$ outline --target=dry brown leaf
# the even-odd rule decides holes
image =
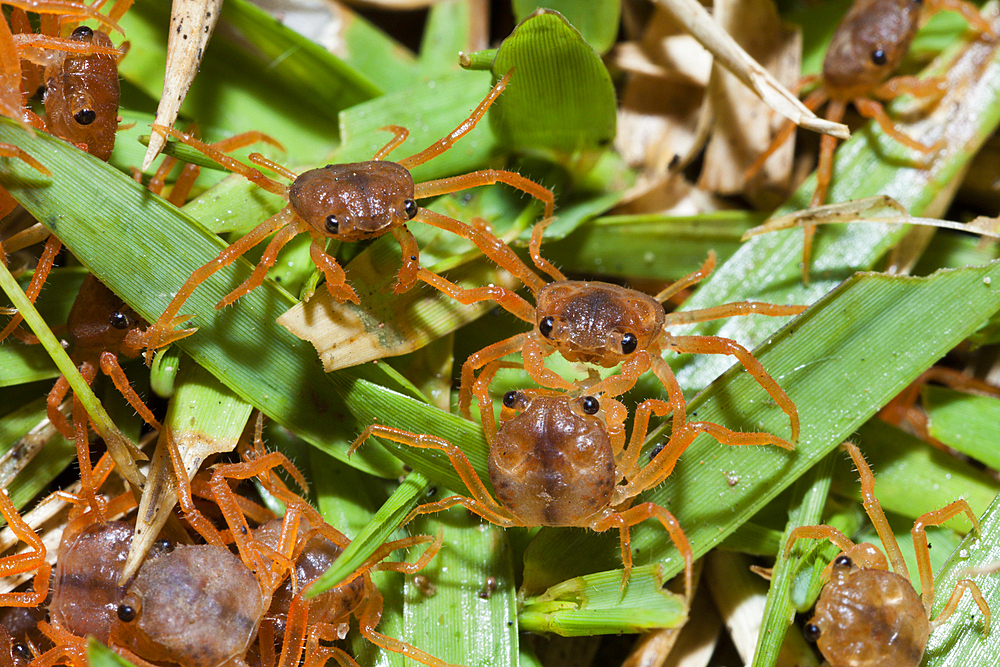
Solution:
[[[161,125],[172,127],[177,118],[179,110],[199,68],[201,60],[217,21],[222,7],[222,0],[173,0],[163,87],[154,122]],[[148,169],[165,144],[165,136],[153,132],[142,165],[143,170]]]
[[[645,168],[655,174],[665,174],[672,165],[691,152],[698,140],[698,122],[701,111],[704,89],[711,67],[711,55],[683,32],[669,13],[655,8],[640,43],[630,43],[629,48],[617,50],[611,58],[616,65],[630,71],[620,102],[618,116],[618,132],[614,145],[630,165]]]
[[[656,0],[658,6],[666,8],[715,57],[716,61],[732,73],[742,82],[751,89],[773,110],[806,129],[831,135],[841,139],[847,139],[850,133],[845,125],[818,118],[802,104],[798,97],[779,82],[764,68],[745,52],[696,0]]]
[[[831,204],[795,212],[785,215],[772,218],[762,225],[750,229],[742,236],[743,241],[757,235],[809,225],[863,223],[906,224],[962,231],[992,238],[1000,238],[1000,218],[992,218],[981,216],[968,223],[961,223],[942,219],[910,216],[899,202],[885,195]]]
[[[457,328],[496,304],[487,302],[466,306],[452,300],[443,300],[437,290],[421,284],[400,295],[387,294],[395,280],[393,273],[387,274],[383,267],[368,266],[366,262],[356,260],[345,268],[347,279],[357,289],[362,305],[336,302],[323,287],[310,300],[296,304],[276,320],[294,335],[313,344],[327,372],[357,365],[382,358],[398,356],[418,349],[444,334]],[[461,287],[468,288],[492,283],[516,290],[519,281],[505,271],[497,271],[478,262],[458,268],[449,278]]]
[[[699,187],[722,194],[740,193],[746,184],[744,173],[756,158],[767,149],[777,131],[786,122],[783,117],[772,113],[770,109],[732,74],[717,65],[713,70],[708,90],[708,111],[714,119],[711,139],[706,150],[704,166],[699,179]],[[714,15],[719,22],[747,52],[784,83],[792,84],[799,78],[801,67],[801,35],[799,30],[786,27],[780,18],[772,0],[717,0]],[[752,191],[775,186],[786,190],[791,174],[794,142],[787,142],[768,159],[758,176],[752,180]]]

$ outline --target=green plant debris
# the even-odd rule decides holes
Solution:
[[[687,610],[683,597],[670,592],[664,588],[667,577],[662,566],[655,565],[633,569],[627,587],[622,591],[622,572],[618,570],[598,573],[570,579],[548,589],[539,595],[526,597],[520,615],[521,629],[542,633],[553,633],[565,636],[582,636],[612,632],[639,632],[652,629],[680,627],[687,619]]]

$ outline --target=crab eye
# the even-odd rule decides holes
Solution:
[[[582,399],[582,407],[585,413],[589,415],[595,415],[600,409],[600,403],[594,396],[587,396]]]
[[[28,646],[21,642],[16,642],[11,645],[11,653],[20,660],[27,661],[31,661],[34,657],[32,652]]]
[[[88,108],[84,108],[74,114],[73,118],[79,125],[88,125],[93,123],[96,119],[96,112],[93,110]]]
[[[839,567],[852,567],[853,561],[846,555],[842,554],[836,558],[834,562],[834,566]]]
[[[550,316],[541,320],[539,324],[539,331],[544,337],[549,338],[551,335],[554,324],[554,318]]]
[[[122,621],[126,623],[132,622],[136,618],[137,614],[136,609],[128,604],[123,603],[118,606],[117,611],[118,618]]]
[[[332,214],[327,216],[325,220],[325,228],[328,233],[333,234],[337,234],[339,229],[339,222],[336,215]]]
[[[803,629],[803,636],[809,641],[815,643],[820,638],[821,632],[820,628],[816,625],[812,623],[807,623]]]
[[[170,553],[175,549],[175,544],[171,541],[167,539],[159,539],[154,543],[154,547],[159,550],[165,553]]]
[[[91,28],[84,26],[78,26],[71,34],[71,38],[75,40],[90,40],[93,35],[93,31]]]
[[[416,215],[418,211],[418,207],[415,201],[411,199],[404,200],[404,210],[408,218],[409,219],[413,219]]]
[[[627,333],[622,337],[621,344],[622,352],[625,354],[630,354],[636,350],[638,343],[638,338],[633,334]]]
[[[503,404],[508,408],[514,408],[517,402],[519,392],[511,390],[504,394],[503,399]]]
[[[885,52],[882,48],[876,48],[871,54],[871,59],[874,64],[878,66],[885,65],[887,62],[887,56]]]
[[[114,311],[109,318],[109,322],[112,327],[118,330],[126,330],[131,325],[130,318],[126,314],[120,311]]]

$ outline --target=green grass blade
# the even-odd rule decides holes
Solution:
[[[41,380],[57,378],[60,374],[45,349],[39,346],[16,346],[12,344],[0,347],[0,368],[4,369],[0,377],[0,386],[15,386]]]
[[[823,575],[826,567],[841,550],[829,541],[814,540],[805,542],[799,549],[805,549],[800,558],[802,565],[796,573],[789,592],[791,604],[795,611],[801,614],[807,613],[814,605],[826,580]],[[834,504],[835,512],[824,518],[823,522],[847,535],[857,535],[860,527],[869,520],[862,507],[856,504],[845,506]]]
[[[135,667],[132,663],[102,644],[97,640],[92,637],[87,640],[87,661],[91,667]]]
[[[178,504],[177,477],[165,440],[167,433],[174,443],[189,474],[193,475],[211,455],[233,451],[246,426],[252,410],[251,406],[236,395],[212,375],[189,358],[184,358],[178,374],[174,394],[169,404],[161,433],[149,466],[147,481],[141,497],[135,528],[135,537],[130,548],[130,573],[137,571],[142,559],[137,554],[146,554]]]
[[[543,5],[548,8],[560,12],[581,34],[597,53],[603,55],[611,48],[617,38],[621,13],[621,0],[602,0],[598,2],[580,3],[573,0],[548,0]],[[512,4],[516,19],[521,22],[525,19],[541,5],[535,0],[513,0]]]
[[[786,559],[784,553],[791,532],[797,527],[815,525],[819,523],[829,490],[836,453],[831,453],[816,465],[795,484],[788,522],[782,537],[767,596],[759,638],[753,658],[752,667],[762,667],[776,664],[789,625],[794,615],[790,593],[797,571],[803,559],[798,554]]]
[[[12,335],[0,345],[0,387],[21,385],[30,382],[58,377],[60,373],[43,347],[37,344],[31,345],[23,344]],[[42,318],[54,328],[59,323],[65,323],[86,272],[78,267],[53,269],[48,276],[44,288],[35,302],[35,306]],[[26,289],[28,275],[19,276],[18,282]],[[5,306],[11,303],[0,290],[0,298]],[[6,317],[0,317],[0,321],[5,325],[8,321]]]
[[[406,516],[425,495],[431,483],[419,473],[410,473],[404,481],[380,508],[369,522],[352,540],[351,544],[322,576],[314,583],[309,592],[310,597],[320,594],[339,584],[348,575],[361,565],[378,546],[389,540]]]
[[[996,447],[996,426],[1000,421],[1000,398],[969,394],[942,387],[928,385],[921,388],[921,395],[928,419],[928,427],[930,435],[945,444],[985,464],[995,470],[1000,468],[1000,455]]]
[[[419,55],[419,70],[422,77],[436,77],[459,68],[459,56],[476,48],[474,44],[473,24],[482,18],[470,0],[447,0],[433,4],[430,9],[425,27]]]
[[[983,637],[981,613],[967,594],[962,601],[957,612],[946,622],[934,630],[930,636],[922,665],[926,667],[961,667],[967,665],[991,664],[1000,650],[1000,633],[994,631],[987,637]],[[936,599],[932,613],[935,617],[941,611],[958,580],[969,577],[967,571],[971,568],[995,565],[1000,561],[1000,495],[981,518],[981,534],[970,533],[954,552],[948,562],[935,578]],[[993,574],[970,577],[977,583],[992,611],[1000,610],[1000,579]]]
[[[486,74],[461,71],[442,75],[431,81],[373,100],[355,105],[339,113],[339,120],[342,145],[329,156],[330,161],[347,162],[368,160],[393,137],[380,129],[388,125],[402,125],[410,131],[406,142],[389,155],[389,159],[400,159],[424,149],[456,128],[483,99],[489,91],[491,78]],[[483,165],[497,145],[485,121],[464,136],[453,149],[411,170],[415,181],[420,182],[472,170]]]
[[[547,240],[543,248],[545,257],[567,272],[583,273],[589,277],[604,276],[627,276],[631,279],[646,278],[661,280],[678,280],[699,269],[711,249],[716,253],[718,262],[722,264],[742,246],[740,238],[746,230],[764,221],[761,214],[738,210],[695,216],[646,215],[606,216],[584,222],[571,236],[552,242]]]
[[[52,482],[76,457],[75,445],[56,432],[44,445],[44,455],[38,456],[40,443],[25,441],[38,436],[22,437],[47,417],[45,397],[33,401],[4,416],[0,423],[0,472],[0,487],[7,490],[14,505],[20,509],[48,487]]]
[[[440,553],[418,574],[424,579],[418,583],[413,576],[407,576],[404,588],[404,615],[401,636],[435,656],[452,664],[514,666],[518,664],[519,637],[517,619],[517,596],[511,552],[505,530],[482,522],[459,507],[447,512],[415,522],[413,531],[433,535],[442,530],[445,540]],[[407,559],[412,561],[418,553],[412,549]]]
[[[233,133],[256,129],[271,134],[302,160],[320,161],[326,146],[337,139],[336,113],[341,110],[379,95],[381,90],[356,71],[314,43],[284,27],[260,10],[240,0],[224,4],[219,28],[215,33],[182,109],[182,116],[193,118],[204,126],[223,126]],[[163,79],[163,66],[169,22],[169,5],[153,0],[138,0],[121,21],[132,43],[132,50],[119,66],[121,75],[155,100],[160,97]]]
[[[921,514],[940,508],[959,497],[965,498],[977,515],[985,511],[1000,489],[1000,483],[987,473],[948,453],[928,446],[917,438],[878,419],[871,419],[858,430],[859,439],[869,444],[861,449],[876,477],[878,495],[885,510],[899,514],[913,521]],[[849,459],[841,457],[838,462],[834,478],[834,493],[860,501],[860,489]],[[943,524],[965,533],[970,527],[966,519],[959,518]]]
[[[718,545],[718,548],[758,556],[775,556],[779,553],[782,536],[782,531],[763,526],[752,520],[744,523]]]
[[[360,14],[341,4],[327,6],[336,14],[334,20],[340,19],[342,30],[336,37],[341,48],[337,52],[347,65],[385,92],[393,92],[405,89],[411,86],[417,74],[417,62],[411,53],[398,42]],[[329,32],[325,36],[329,38]]]
[[[95,429],[105,441],[121,475],[137,488],[142,486],[142,477],[135,464],[136,455],[141,456],[136,445],[124,435],[111,419],[105,409],[68,355],[15,280],[5,265],[0,265],[0,286],[10,299],[52,359],[89,416]]]

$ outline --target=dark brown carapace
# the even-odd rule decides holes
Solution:
[[[313,227],[341,241],[352,242],[373,238],[406,221],[412,220],[419,210],[415,200],[415,185],[409,171],[399,163],[384,161],[371,161],[358,163],[334,164],[304,172],[295,179],[288,191],[289,203],[299,216]]]
[[[88,34],[95,33],[89,28],[80,28],[80,32],[67,39],[59,36],[62,25],[92,19],[111,29],[121,32],[121,28],[116,22],[127,10],[131,2],[116,2],[107,16],[101,15],[92,6],[71,1],[23,0],[12,0],[3,4],[10,7],[9,19],[0,24],[0,85],[0,114],[16,119],[24,125],[46,130],[46,122],[31,111],[26,102],[50,74],[40,78],[32,72],[41,65],[55,75],[63,67],[65,58],[77,58],[100,54],[113,57],[116,66],[119,51],[112,46],[104,33],[104,40],[92,41]],[[41,32],[36,34],[26,12],[37,14]],[[117,126],[117,106],[112,123]],[[117,88],[117,66],[113,78]],[[102,85],[111,76],[101,80]]]
[[[672,433],[669,441],[644,468],[638,464],[651,415],[663,416],[672,409],[668,403],[653,399],[642,402],[637,408],[627,450],[624,422],[628,414],[623,404],[613,398],[581,397],[538,391],[509,391],[504,397],[499,429],[495,428],[492,405],[483,382],[477,388],[484,431],[489,444],[488,471],[496,496],[494,500],[460,448],[437,436],[416,434],[383,425],[371,425],[353,442],[352,452],[372,435],[410,446],[444,451],[472,497],[454,496],[416,508],[406,520],[418,514],[437,512],[459,504],[498,526],[548,526],[587,527],[599,533],[615,527],[620,531],[624,587],[632,568],[629,527],[655,517],[668,532],[685,562],[686,595],[692,595],[692,552],[680,525],[669,511],[651,502],[631,506],[634,497],[662,482],[671,473],[678,458],[699,433],[705,432],[733,445],[789,444],[765,433],[735,433],[708,422],[687,422]]]
[[[133,358],[137,356],[145,323],[139,315],[92,274],[88,274],[84,279],[67,319],[67,331],[72,359],[79,364],[87,363],[93,366],[99,366],[101,356],[108,351],[125,354]]]
[[[303,518],[300,522],[296,549],[298,553],[295,562],[297,588],[293,587],[291,577],[287,578],[281,586],[275,590],[265,618],[273,622],[275,633],[285,633],[288,615],[295,595],[305,590],[325,572],[341,554],[344,549],[316,530]],[[312,622],[330,623],[347,619],[352,611],[363,602],[365,595],[365,583],[363,577],[358,576],[309,600],[309,617]],[[282,521],[274,519],[253,530],[255,540],[276,551],[280,548]]]
[[[662,332],[666,315],[662,304],[650,295],[609,283],[560,280],[541,287],[536,297],[536,315],[535,330],[539,333],[568,360],[594,364],[609,368],[621,363],[637,350],[650,348]]]
[[[74,2],[17,1],[6,3],[13,6],[10,17],[20,42],[15,43],[10,27],[5,20],[0,27],[0,113],[19,120],[25,125],[45,130],[76,145],[103,160],[108,160],[113,149],[117,129],[120,92],[117,66],[122,52],[115,48],[106,33],[83,26],[77,27],[69,38],[56,37],[62,20],[93,18],[121,32],[115,20],[124,14],[131,2],[116,2],[107,17],[99,14],[90,6]],[[46,119],[39,118],[25,103],[35,90],[22,90],[22,64],[36,61],[44,66]],[[61,242],[55,235],[49,236],[26,292],[30,302],[34,303],[61,247]],[[0,143],[0,155],[20,158],[45,175],[52,175],[45,167],[15,146]],[[0,218],[12,211],[17,203],[5,190],[0,189]],[[49,34],[33,34],[26,10],[41,14],[41,25]],[[21,323],[22,315],[16,314],[0,333],[1,342]],[[6,262],[4,251],[0,246],[0,261]]]
[[[844,17],[835,32],[823,62],[821,77],[807,77],[798,84],[803,86],[819,78],[821,85],[805,99],[805,105],[812,111],[829,101],[826,118],[839,123],[843,118],[847,104],[853,103],[862,116],[875,120],[884,132],[912,150],[927,154],[937,149],[916,141],[897,130],[879,100],[891,100],[905,93],[920,97],[933,97],[944,93],[939,79],[921,79],[911,76],[889,78],[903,60],[918,29],[921,13],[948,10],[960,12],[975,29],[984,35],[995,36],[992,29],[974,6],[961,0],[857,0]],[[828,135],[822,135],[816,188],[810,206],[817,207],[824,203],[832,177],[834,151],[837,139]],[[793,135],[795,126],[790,120],[779,132],[770,146],[747,170],[746,179],[756,173],[772,153]],[[812,239],[816,225],[805,225],[803,281],[808,283]]]
[[[329,293],[335,300],[358,302],[357,294],[347,282],[342,267],[323,250],[328,239],[350,242],[375,238],[390,232],[401,245],[402,262],[394,292],[408,291],[419,279],[436,286],[435,275],[419,266],[419,248],[405,225],[412,220],[426,223],[474,241],[485,254],[500,262],[511,261],[511,270],[517,272],[519,263],[498,239],[469,225],[417,206],[416,200],[489,184],[506,183],[545,202],[545,217],[551,217],[555,202],[551,191],[515,173],[492,169],[416,184],[409,170],[448,150],[477,124],[507,85],[511,72],[502,78],[473,113],[455,130],[423,151],[395,163],[383,159],[406,139],[408,131],[400,126],[383,127],[396,135],[368,162],[329,165],[297,175],[255,153],[249,157],[256,164],[292,180],[288,187],[241,163],[190,136],[155,124],[154,130],[174,136],[271,193],[284,197],[290,204],[192,274],[151,329],[147,355],[159,347],[194,333],[195,329],[174,331],[174,327],[191,318],[177,313],[199,284],[274,233],[252,275],[216,305],[219,310],[262,284],[280,249],[298,233],[308,233],[312,240],[309,253],[313,262],[324,274]]]
[[[49,504],[73,504],[67,524],[62,527],[62,536],[56,556],[58,565],[50,586],[51,567],[46,561],[47,552],[44,541],[30,529],[13,507],[5,491],[0,496],[0,508],[13,531],[31,549],[0,558],[0,576],[24,575],[36,569],[32,590],[0,594],[0,607],[17,607],[25,613],[13,614],[8,608],[0,621],[18,641],[23,638],[34,667],[49,667],[58,663],[83,667],[87,664],[87,633],[107,643],[116,597],[122,594],[116,582],[131,534],[131,528],[118,522],[97,523],[95,512],[90,511],[86,499],[61,489],[39,503],[41,517],[50,518]],[[129,491],[103,504],[111,514],[123,513],[134,507],[136,502]],[[114,465],[109,455],[105,454],[93,469],[98,488],[106,480]],[[26,647],[14,645],[14,649],[24,654]]]
[[[83,148],[101,160],[109,160],[113,149],[117,130],[120,93],[118,74],[118,57],[97,52],[96,54],[67,54],[60,64],[47,67],[45,71],[46,89],[44,101],[49,132]],[[70,39],[110,49],[114,48],[107,34],[81,25],[73,31]]]
[[[490,299],[533,326],[532,330],[495,343],[469,356],[462,366],[459,408],[468,418],[476,383],[489,383],[504,356],[517,352],[522,354],[524,368],[540,386],[576,392],[580,387],[545,367],[544,358],[557,352],[566,359],[608,368],[621,364],[621,372],[586,386],[587,393],[617,396],[631,389],[642,374],[651,369],[666,390],[672,407],[675,431],[683,428],[686,406],[682,390],[662,354],[667,352],[732,355],[736,357],[790,418],[792,443],[799,437],[799,416],[792,400],[747,349],[730,339],[714,336],[675,336],[668,331],[669,326],[754,314],[779,316],[799,314],[805,308],[743,301],[690,312],[666,314],[661,302],[708,276],[714,266],[714,253],[699,270],[678,281],[655,297],[617,285],[592,281],[570,281],[540,254],[541,237],[549,221],[536,224],[530,245],[533,262],[555,280],[547,284],[525,266],[518,274],[536,297],[535,307],[511,290],[496,286],[465,291],[439,277],[435,277],[453,297],[464,303]],[[485,368],[477,380],[475,371]]]
[[[41,503],[71,500],[75,506],[70,512],[69,521],[63,528],[57,555],[57,564],[47,609],[47,619],[37,621],[37,629],[44,637],[41,646],[50,647],[32,661],[33,667],[48,667],[59,664],[87,667],[88,635],[106,644],[113,644],[117,624],[116,611],[129,582],[119,585],[119,579],[134,531],[132,523],[121,521],[101,522],[88,499],[61,491]],[[121,515],[134,508],[137,503],[129,490],[101,504],[108,515]],[[106,453],[93,469],[95,484],[99,489],[107,479],[114,465],[110,456]],[[157,554],[163,550],[159,543],[152,553]]]
[[[49,608],[51,622],[77,636],[91,635],[106,644],[109,640],[118,607],[124,597],[126,588],[117,584],[135,528],[127,522],[112,521],[105,523],[93,523],[80,530],[65,530],[59,547],[52,599]]]
[[[94,512],[88,512],[71,521],[65,528],[58,552],[58,562],[53,584],[48,620],[39,622],[38,628],[54,646],[38,657],[35,666],[40,667],[57,664],[87,665],[87,636],[93,637],[105,644],[113,645],[119,633],[117,612],[132,579],[122,585],[118,583],[134,531],[133,524],[124,521],[96,522]],[[134,498],[129,493],[112,501],[114,511],[118,512],[135,506]],[[155,557],[169,548],[159,541],[150,556]]]
[[[931,628],[919,596],[908,579],[893,572],[858,567],[848,555],[841,555],[833,562],[830,579],[816,605],[815,612],[804,631],[807,638],[816,642],[822,654],[834,665],[846,667],[879,666],[901,667],[919,665]]]
[[[915,0],[857,0],[845,15],[834,34],[823,62],[822,81],[830,98],[845,102],[870,93],[893,73],[905,56],[916,33],[923,3]]]
[[[889,558],[872,544],[855,544],[842,533],[830,526],[808,526],[796,528],[791,534],[785,552],[786,558],[798,539],[828,539],[844,551],[830,565],[830,578],[821,591],[814,615],[803,630],[808,640],[816,642],[823,655],[833,667],[915,667],[920,663],[931,631],[954,613],[964,592],[969,591],[984,614],[984,631],[988,636],[990,627],[990,610],[977,585],[969,579],[959,581],[945,607],[935,620],[929,620],[934,600],[934,585],[925,530],[928,525],[939,525],[959,514],[966,514],[978,532],[979,522],[966,501],[958,500],[941,509],[921,515],[914,524],[912,531],[922,591],[922,596],[915,592],[899,546],[874,493],[874,476],[857,447],[849,442],[842,447],[849,452],[860,474],[863,503]],[[895,572],[888,571],[890,561]]]

